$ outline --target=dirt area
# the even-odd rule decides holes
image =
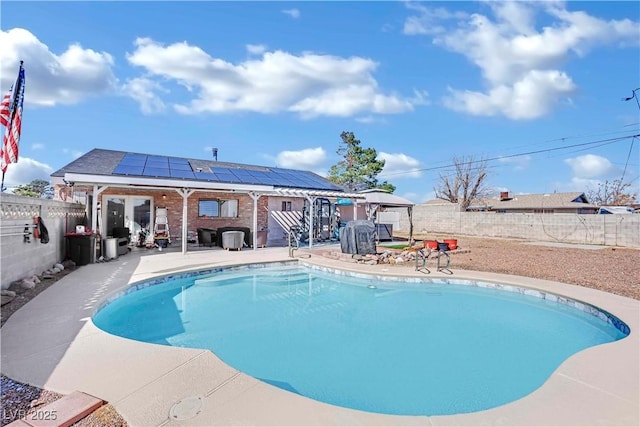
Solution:
[[[469,249],[468,253],[451,254],[451,270],[461,269],[509,274],[557,281],[596,289],[640,300],[640,250],[623,248],[607,247],[599,249],[582,249],[568,245],[560,247],[515,240],[469,237],[457,237],[459,249]],[[428,239],[441,241],[449,236],[419,234],[413,237],[417,240]]]
[[[461,252],[451,254],[451,270],[460,269],[482,271],[518,275],[562,282],[588,287],[640,300],[640,250],[609,247],[600,249],[584,249],[572,247],[559,247],[540,244],[530,244],[523,241],[489,238],[465,237],[458,237],[458,246]],[[9,416],[23,410],[32,412],[46,404],[63,397],[60,394],[16,382],[2,375],[0,378],[2,393],[1,411],[3,415],[0,425],[4,426],[14,420]],[[66,269],[53,279],[44,280],[33,289],[27,290],[12,287],[18,294],[12,301],[2,306],[1,319],[2,326],[12,314],[38,294],[66,275],[72,273],[74,269]],[[126,422],[111,405],[106,405],[74,425],[79,427],[100,426],[127,426]],[[442,240],[449,236],[417,234],[413,237],[417,240],[429,239]],[[406,265],[393,268],[410,268]]]

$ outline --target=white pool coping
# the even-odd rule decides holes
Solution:
[[[624,339],[584,350],[567,359],[538,390],[519,400],[486,411],[446,416],[393,416],[348,409],[316,401],[278,388],[241,373],[224,363],[208,350],[187,349],[143,343],[111,335],[97,328],[90,319],[94,311],[107,296],[131,283],[164,274],[238,263],[288,261],[287,248],[267,248],[254,251],[233,252],[217,250],[182,253],[165,251],[132,252],[112,262],[83,266],[60,280],[16,312],[1,329],[2,373],[14,379],[62,393],[78,390],[101,398],[113,404],[132,426],[171,425],[560,425],[640,425],[640,301],[578,286],[515,276],[457,270],[453,259],[453,276],[432,272],[427,277],[467,279],[496,282],[537,289],[594,305],[615,315],[631,328],[631,334]],[[402,267],[345,263],[313,255],[303,261],[322,266],[371,274],[425,277],[410,266]],[[189,397],[201,397],[202,409],[196,417],[181,421],[170,418],[170,410],[174,403]]]

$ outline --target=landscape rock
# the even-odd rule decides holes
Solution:
[[[13,296],[3,294],[1,295],[0,296],[0,305],[4,305],[12,301],[15,297],[15,295]]]
[[[24,289],[32,289],[36,286],[35,282],[29,279],[23,279],[21,282],[20,286]]]
[[[56,267],[55,267],[50,271],[54,274],[56,274],[60,273],[61,270]]]
[[[54,268],[58,268],[61,271],[65,269],[65,266],[64,265],[60,263],[56,263],[54,266]]]
[[[15,297],[16,296],[16,292],[11,290],[1,290],[0,293],[3,296]]]
[[[36,275],[34,275],[31,277],[31,281],[32,280],[37,284],[41,283],[41,282],[40,278]]]

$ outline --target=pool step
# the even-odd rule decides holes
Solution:
[[[258,276],[258,283],[262,285],[285,285],[304,280],[308,281],[309,277],[308,273],[297,270],[293,270],[286,272],[270,273],[266,276]],[[233,284],[240,280],[254,277],[252,276],[260,271],[251,270],[253,271],[229,275],[223,274],[194,280],[194,285],[203,286],[221,286]]]
[[[6,427],[65,427],[70,426],[88,415],[103,405],[104,401],[88,394],[79,391],[75,391],[70,394],[63,397],[38,409],[22,418],[11,423]]]

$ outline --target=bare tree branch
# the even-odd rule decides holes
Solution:
[[[473,201],[488,195],[489,189],[485,183],[488,176],[486,159],[477,160],[472,156],[459,157],[454,157],[452,161],[454,166],[455,171],[453,176],[440,174],[440,180],[434,189],[437,198],[460,204],[461,210],[465,210],[470,206]]]

